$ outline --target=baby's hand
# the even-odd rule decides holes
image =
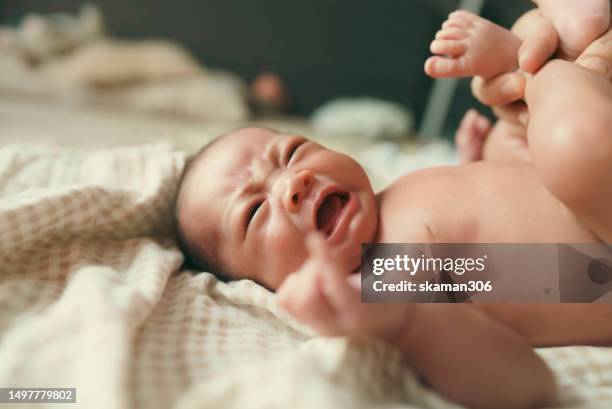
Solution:
[[[277,300],[280,306],[290,312],[295,318],[312,327],[323,335],[342,335],[343,331],[339,319],[340,314],[338,300],[343,297],[350,299],[354,297],[359,297],[359,293],[354,289],[349,287],[347,282],[350,272],[332,254],[329,244],[318,233],[308,236],[306,242],[310,255],[300,269],[287,277],[277,292]]]
[[[295,318],[312,327],[322,335],[330,336],[351,335],[370,335],[385,338],[392,337],[400,331],[410,319],[414,304],[362,304],[360,300],[360,274],[354,274],[335,257],[329,245],[321,235],[315,234],[307,237],[307,246],[311,255],[298,271],[288,276],[277,292],[279,305],[290,312]]]

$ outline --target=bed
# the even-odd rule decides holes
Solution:
[[[220,282],[211,274],[180,269],[183,259],[173,240],[172,204],[186,156],[217,134],[245,123],[197,121],[57,103],[53,100],[6,95],[0,96],[0,353],[0,387],[75,387],[79,407],[94,408],[382,408],[456,408],[420,384],[410,369],[400,365],[397,351],[375,341],[319,338],[277,308],[272,293],[250,281]],[[559,407],[586,408],[612,406],[612,349],[591,347],[568,347],[537,350],[558,376],[561,399]],[[417,150],[411,143],[398,149],[396,145],[314,135],[316,139],[353,154],[365,164],[378,188],[409,167],[430,165],[451,160],[448,145],[431,145]],[[312,135],[307,122],[297,118],[276,118],[262,123],[289,131]],[[57,404],[38,404],[34,407],[61,407]]]

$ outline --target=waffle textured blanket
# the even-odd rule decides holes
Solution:
[[[400,366],[397,351],[375,342],[316,338],[276,307],[273,294],[249,281],[221,283],[208,273],[196,274],[181,270],[182,256],[173,242],[173,202],[186,155],[165,144],[96,151],[10,145],[0,149],[0,387],[76,387],[77,405],[65,404],[70,408],[290,408],[451,408],[455,407],[419,384],[410,369]],[[612,349],[576,347],[540,350],[559,378],[563,407],[610,407],[612,400]],[[37,408],[59,408],[60,404],[31,404]]]

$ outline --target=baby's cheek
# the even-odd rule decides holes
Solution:
[[[279,234],[274,234],[270,236],[269,241],[269,247],[271,252],[272,250],[273,254],[273,256],[276,256],[283,253],[288,247],[287,241],[282,239],[282,236]]]
[[[296,244],[292,234],[284,229],[280,225],[275,228],[272,225],[266,236],[267,243],[267,247],[273,257],[277,257],[281,256],[288,251],[290,252],[293,251]]]
[[[276,224],[270,223],[266,236],[266,247],[267,259],[274,262],[278,267],[281,272],[291,272],[296,270],[303,262],[307,255],[304,242],[304,238],[299,232],[292,228],[281,224]]]

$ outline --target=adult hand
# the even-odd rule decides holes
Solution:
[[[519,123],[525,125],[528,118],[527,108],[525,104],[522,100],[524,96],[525,84],[526,81],[523,75],[513,72],[504,74],[494,78],[486,80],[478,77],[474,78],[472,82],[472,91],[475,97],[483,104],[493,107],[493,110],[497,116],[512,123]],[[512,27],[512,31],[515,35],[523,40],[527,38],[532,38],[538,33],[545,29],[545,25],[550,23],[542,17],[538,9],[532,9],[519,18]],[[554,53],[554,47],[551,47],[550,53]]]
[[[612,80],[612,48],[610,45],[612,42],[612,29],[609,29],[603,36],[591,43],[577,59],[575,63],[604,76],[609,80]]]
[[[492,107],[496,116],[513,123],[517,123],[526,124],[528,114],[526,105],[522,100],[524,96],[525,84],[526,81],[524,76],[515,72],[500,75],[500,76],[487,80],[480,77],[475,77],[471,83],[473,95],[482,103]]]
[[[528,111],[526,105],[523,101],[526,80],[521,74],[515,72],[503,74],[494,78],[486,80],[476,76],[472,81],[472,93],[483,104],[491,106],[496,116],[512,123],[526,125],[528,118]],[[612,81],[612,49],[609,45],[612,40],[612,28],[610,30],[584,50],[575,62],[590,70],[597,72]],[[540,16],[537,10],[531,10],[524,14],[516,23],[513,30],[519,37],[523,37],[538,24],[537,20]]]

